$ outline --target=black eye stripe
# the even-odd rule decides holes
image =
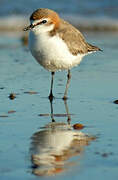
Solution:
[[[38,22],[38,23],[33,25],[34,27],[38,25],[47,23],[47,20],[42,20],[44,21]]]

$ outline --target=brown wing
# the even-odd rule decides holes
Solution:
[[[77,55],[78,53],[83,54],[87,54],[89,52],[100,50],[98,47],[88,44],[85,40],[84,37],[81,32],[74,27],[70,24],[62,19],[60,27],[57,33],[58,33],[61,38],[66,42],[69,49],[73,55]]]

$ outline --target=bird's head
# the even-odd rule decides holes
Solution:
[[[58,28],[60,23],[60,19],[58,15],[55,11],[48,9],[40,8],[42,9],[36,9],[38,10],[34,11],[30,17],[30,25],[28,27],[24,28],[24,31],[28,31],[29,30],[33,31],[37,33],[49,32],[53,30]]]

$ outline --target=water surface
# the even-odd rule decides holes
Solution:
[[[85,57],[80,66],[72,69],[72,78],[66,108],[62,98],[66,81],[66,72],[59,72],[55,74],[54,91],[55,98],[53,102],[53,112],[54,116],[50,115],[52,111],[50,103],[47,97],[49,92],[51,74],[38,65],[29,52],[27,48],[22,45],[20,36],[6,35],[0,35],[0,85],[0,129],[0,180],[31,179],[40,179],[43,175],[43,179],[61,179],[79,179],[77,178],[85,179],[89,178],[94,179],[105,179],[109,180],[118,178],[118,154],[117,150],[118,146],[117,136],[118,116],[118,106],[112,102],[118,98],[118,85],[117,81],[118,73],[118,60],[117,62],[118,52],[117,50],[118,44],[117,40],[118,34],[90,33],[84,33],[88,41],[102,48],[104,52],[98,52]],[[73,125],[78,123],[83,125],[84,129],[74,129]],[[9,97],[10,93],[14,93],[16,98],[12,100]],[[46,168],[52,171],[47,171],[43,174],[37,172],[42,172]],[[53,161],[50,166],[50,154]],[[49,159],[44,164],[46,155]],[[52,123],[52,118],[56,121]],[[58,149],[57,144],[60,144]]]

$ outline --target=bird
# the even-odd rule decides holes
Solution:
[[[51,73],[51,85],[49,94],[48,98],[52,101],[54,97],[53,92],[53,85],[55,72],[65,70],[67,70],[67,81],[63,98],[61,99],[65,100],[68,98],[67,95],[68,90],[71,78],[71,74],[70,69],[80,64],[84,56],[97,51],[102,51],[99,47],[92,45],[87,42],[86,41],[82,33],[75,27],[68,22],[63,19],[53,10],[45,8],[41,8],[36,10],[31,14],[30,19],[30,25],[24,28],[24,31],[29,31],[28,45],[32,55],[41,66],[42,66]]]

